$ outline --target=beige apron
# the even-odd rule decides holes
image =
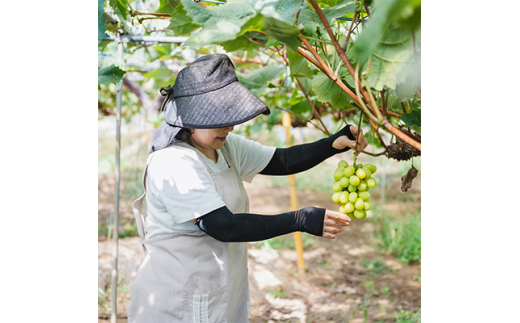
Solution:
[[[167,322],[200,323],[216,323],[226,322],[235,323],[248,322],[249,298],[247,263],[247,243],[226,243],[218,241],[200,230],[192,233],[176,233],[150,239],[146,239],[144,228],[145,215],[142,211],[142,203],[146,190],[145,186],[145,193],[133,205],[139,232],[145,249],[145,257],[133,283],[130,287],[131,300],[128,312],[128,323],[160,323]],[[217,174],[203,161],[211,175],[217,190],[228,208],[234,213],[247,213],[249,209],[249,201],[240,176],[229,155],[227,143],[221,150],[230,168],[223,172]],[[152,158],[148,160],[143,179],[143,185],[146,175],[146,170]],[[190,148],[178,147],[185,150]]]

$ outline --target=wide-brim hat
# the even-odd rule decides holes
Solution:
[[[199,58],[187,66],[178,73],[174,86],[161,89],[161,94],[166,96],[162,109],[166,108],[163,123],[157,130],[152,143],[152,151],[163,148],[170,144],[178,131],[182,128],[219,128],[241,124],[261,114],[269,115],[270,111],[266,104],[239,82],[235,72],[233,63],[226,54],[210,54]]]

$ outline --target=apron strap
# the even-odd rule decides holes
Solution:
[[[143,174],[143,178],[142,182],[144,190],[144,193],[137,199],[132,203],[132,207],[136,222],[138,233],[141,239],[141,243],[146,253],[146,249],[144,245],[145,235],[144,224],[146,220],[147,215],[146,210],[143,211],[142,205],[146,195],[146,177],[149,164],[153,158],[153,154],[152,154],[146,164]]]

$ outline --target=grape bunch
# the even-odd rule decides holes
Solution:
[[[371,209],[370,196],[369,190],[376,185],[376,180],[371,176],[376,172],[377,168],[374,164],[355,164],[350,166],[346,160],[341,160],[338,164],[338,166],[333,175],[334,179],[333,189],[335,193],[332,196],[332,200],[339,205],[339,212],[346,214],[350,217],[352,221],[355,219],[364,219],[367,215],[367,211]]]

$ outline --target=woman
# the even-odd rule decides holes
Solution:
[[[224,322],[240,323],[248,321],[249,301],[247,263],[247,242],[262,240],[297,231],[333,239],[349,224],[351,218],[341,213],[315,207],[307,207],[300,210],[271,216],[249,213],[248,199],[242,181],[251,181],[256,174],[273,175],[293,174],[311,168],[332,155],[352,148],[357,128],[347,126],[335,135],[315,142],[283,149],[269,147],[230,133],[234,126],[270,111],[264,103],[238,82],[232,61],[224,54],[213,54],[199,58],[180,71],[172,88],[161,89],[161,94],[167,95],[165,116],[154,137],[143,180],[145,194],[134,202],[134,211],[146,256],[130,289],[131,301],[128,313],[128,322]],[[366,148],[367,142],[360,132],[359,152]],[[142,214],[140,206],[145,197],[148,216]]]

